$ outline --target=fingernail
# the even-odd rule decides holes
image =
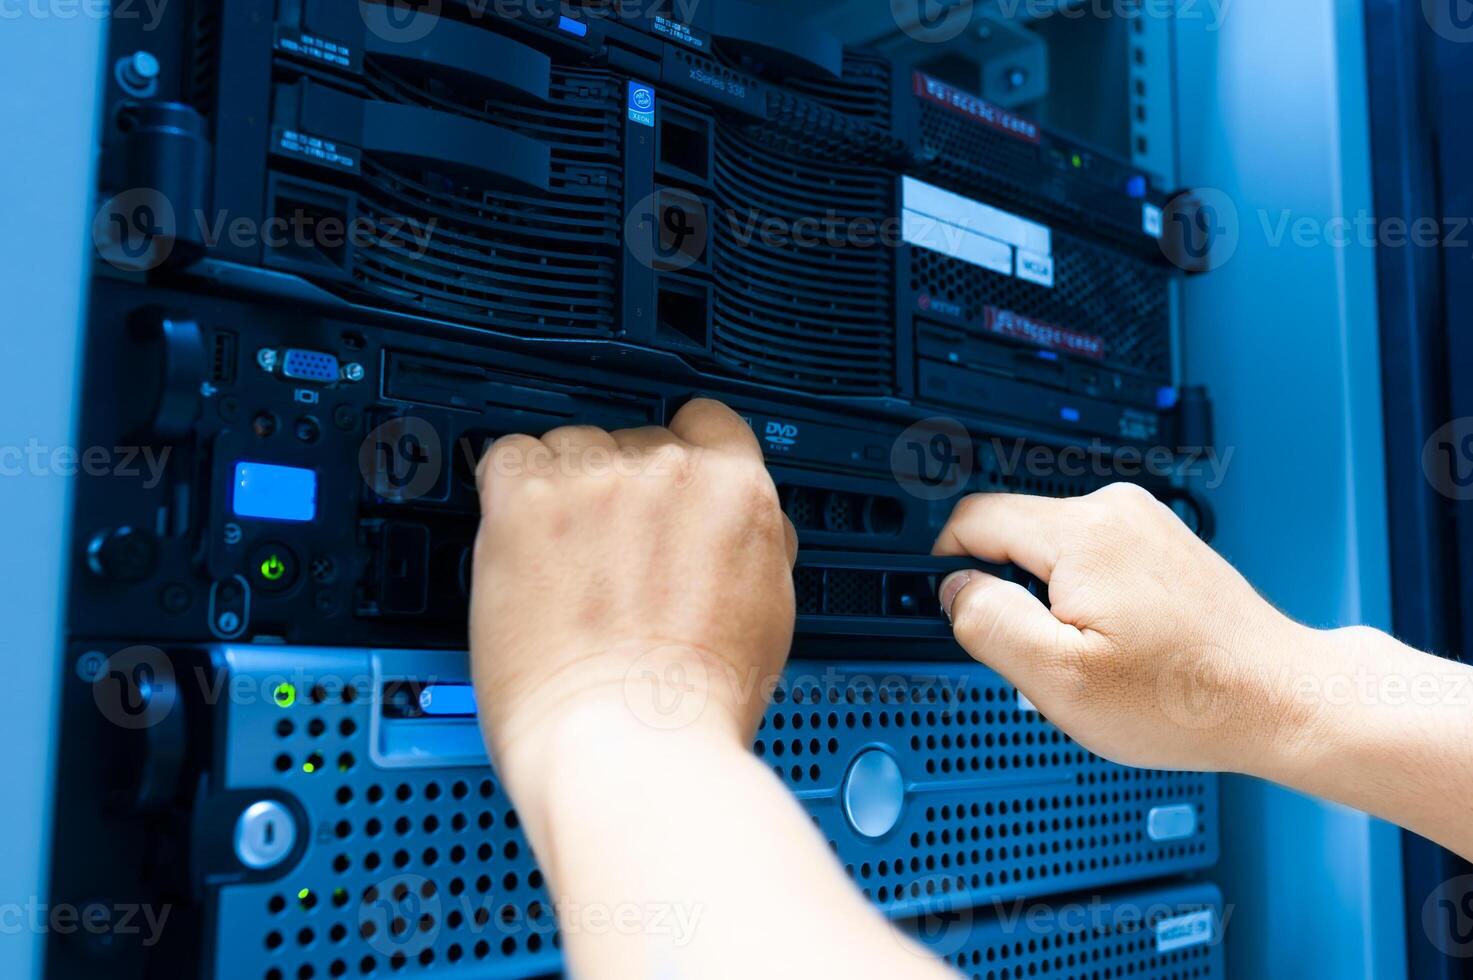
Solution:
[[[941,584],[938,595],[940,604],[949,624],[953,622],[952,607],[957,596],[970,581],[973,573],[966,571],[961,571],[949,575]]]

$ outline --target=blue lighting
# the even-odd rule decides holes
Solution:
[[[1147,179],[1143,176],[1133,176],[1128,180],[1126,190],[1129,196],[1136,199],[1143,199],[1147,196],[1148,188]]]
[[[258,462],[240,461],[235,464],[232,485],[231,509],[236,517],[289,522],[310,522],[316,518],[318,487],[317,475],[313,470]]]
[[[580,37],[586,37],[588,32],[588,28],[586,24],[575,19],[565,16],[561,16],[559,22],[559,29],[567,33]]]
[[[1044,360],[1054,361],[1058,361],[1059,355],[1053,351],[1042,350],[1037,352],[1037,357]]]
[[[1073,423],[1078,423],[1081,419],[1081,414],[1079,410],[1071,407],[1064,407],[1060,409],[1060,415],[1063,420]]]
[[[1156,401],[1158,409],[1164,411],[1168,411],[1176,407],[1179,401],[1179,393],[1177,389],[1173,387],[1167,386],[1158,388],[1157,392]]]

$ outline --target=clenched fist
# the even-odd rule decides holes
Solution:
[[[696,400],[681,409],[668,427],[612,432],[580,427],[558,429],[539,439],[515,435],[496,441],[477,469],[483,517],[475,546],[471,634],[474,675],[487,740],[505,777],[516,782],[524,758],[528,770],[548,765],[550,727],[573,714],[597,713],[616,724],[634,723],[652,731],[695,728],[748,743],[791,644],[794,619],[792,574],[797,538],[783,513],[757,441],[745,421],[716,401]]]
[[[942,583],[941,598],[959,641],[971,654],[1004,674],[1048,717],[1091,751],[1125,764],[1162,768],[1252,771],[1300,731],[1305,709],[1289,696],[1286,669],[1293,651],[1313,650],[1312,631],[1293,623],[1260,597],[1243,577],[1144,489],[1120,483],[1083,498],[1062,500],[1016,495],[979,495],[963,500],[939,538],[935,552],[1017,564],[1048,583],[1048,606],[1022,587],[980,572],[959,572]]]

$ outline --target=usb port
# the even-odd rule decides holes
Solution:
[[[282,377],[290,380],[324,385],[336,383],[339,378],[339,362],[336,356],[322,352],[300,349],[287,349],[282,356],[281,367]]]

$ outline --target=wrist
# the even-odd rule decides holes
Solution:
[[[1377,720],[1372,714],[1354,711],[1356,679],[1379,675],[1382,669],[1374,642],[1386,639],[1382,633],[1364,628],[1316,629],[1293,623],[1278,657],[1281,666],[1272,697],[1275,721],[1260,755],[1263,763],[1247,773],[1284,785],[1303,788],[1314,784],[1322,769],[1346,748],[1347,740],[1357,733],[1345,730],[1346,725],[1365,728]]]
[[[627,766],[648,766],[648,756],[669,750],[670,745],[688,742],[701,747],[731,746],[745,753],[758,715],[768,693],[762,684],[744,683],[721,658],[691,646],[645,642],[627,644],[592,656],[571,658],[563,671],[532,679],[477,677],[486,738],[499,774],[530,833],[550,807],[548,800],[556,793],[566,793],[565,782],[587,778],[591,766],[613,771]]]
[[[1330,660],[1332,644],[1323,631],[1308,627],[1276,612],[1252,626],[1241,627],[1232,643],[1237,708],[1231,714],[1233,721],[1227,738],[1216,740],[1221,757],[1216,768],[1284,783],[1288,776],[1305,766],[1320,738],[1325,721],[1322,702],[1309,693],[1313,687],[1306,678],[1321,676]]]
[[[698,782],[698,778],[736,760],[752,756],[736,724],[705,715],[679,728],[652,727],[621,698],[590,696],[573,700],[497,753],[497,769],[541,865],[552,883],[561,881],[559,856],[568,834],[583,833],[591,814],[597,814],[599,833],[617,839],[621,821],[646,819],[658,800]]]

